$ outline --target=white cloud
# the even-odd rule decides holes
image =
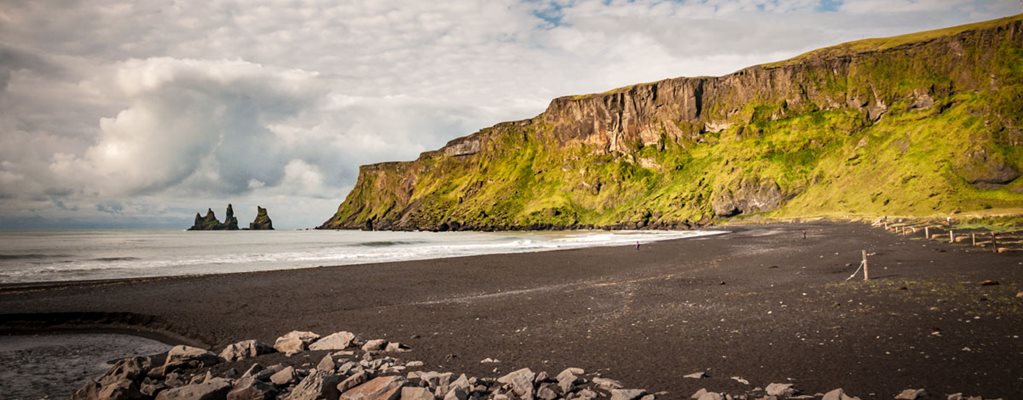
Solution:
[[[340,2],[240,1],[181,2],[96,0],[87,2],[7,1],[0,12],[0,221],[61,221],[88,224],[116,218],[132,223],[188,225],[192,212],[233,202],[242,218],[257,204],[269,206],[276,226],[314,226],[329,216],[354,182],[358,164],[391,160],[408,160],[451,139],[500,121],[532,117],[557,96],[600,91],[621,85],[685,75],[718,75],[840,41],[915,31],[998,17],[1021,11],[1016,1],[946,0],[845,0],[832,13],[818,0],[691,0],[687,1],[625,0],[468,0],[385,2],[364,0]]]
[[[55,157],[51,170],[66,180],[65,186],[83,182],[102,196],[131,195],[165,189],[189,180],[201,192],[235,194],[246,190],[253,179],[272,185],[280,181],[284,159],[267,124],[279,123],[316,104],[322,92],[314,83],[316,75],[296,70],[281,71],[242,61],[210,61],[152,58],[144,60],[130,60],[119,64],[116,76],[117,86],[130,104],[113,117],[100,118],[97,142],[85,150],[79,158]]]

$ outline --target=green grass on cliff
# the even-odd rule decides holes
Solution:
[[[686,134],[673,138],[663,131],[660,143],[645,146],[632,138],[621,154],[578,142],[559,143],[551,126],[538,122],[489,128],[479,134],[484,139],[480,153],[467,157],[428,155],[414,162],[364,172],[328,227],[358,227],[366,221],[387,221],[395,226],[429,228],[452,223],[478,227],[613,225],[672,221],[714,222],[713,200],[749,182],[774,182],[786,199],[781,207],[759,215],[767,218],[917,216],[1023,209],[1023,177],[1003,185],[975,184],[1008,169],[1023,170],[1023,44],[1005,40],[995,48],[967,47],[950,63],[945,44],[884,52],[905,44],[939,38],[1023,18],[1019,17],[892,38],[860,41],[824,49],[765,67],[785,67],[808,59],[864,52],[841,73],[830,67],[793,68],[793,83],[809,93],[804,101],[792,103],[786,98],[767,95],[740,103],[728,91],[705,103],[701,120],[670,121]],[[717,133],[701,132],[704,122],[725,120],[730,126]],[[869,109],[880,105],[886,112],[874,122]]]
[[[890,215],[912,216],[953,213],[957,211],[1012,207],[1020,205],[1021,195],[1012,191],[1012,187],[981,189],[967,182],[961,175],[969,175],[971,169],[987,169],[989,165],[972,160],[971,154],[981,146],[994,155],[1017,151],[1008,146],[992,145],[993,129],[985,124],[980,112],[988,102],[983,96],[964,94],[952,98],[954,105],[940,113],[933,109],[919,110],[888,116],[875,125],[854,134],[821,158],[813,173],[814,184],[771,215],[782,217],[817,215],[867,216]],[[1021,158],[1011,156],[1002,159],[1016,160],[1017,169]]]
[[[413,218],[427,226],[446,220],[483,226],[549,225],[566,227],[583,224],[600,226],[642,221],[708,221],[714,216],[709,201],[715,192],[750,177],[771,178],[787,193],[798,193],[781,208],[767,213],[767,217],[925,215],[994,208],[1019,207],[1023,202],[1023,194],[1012,192],[1019,184],[996,189],[979,189],[959,177],[972,168],[988,168],[969,159],[973,150],[983,147],[994,159],[1015,160],[1016,168],[1023,169],[1018,147],[992,145],[998,128],[983,120],[991,101],[986,94],[959,94],[945,100],[951,106],[891,112],[875,124],[868,125],[861,114],[850,110],[819,111],[774,121],[754,118],[751,123],[706,136],[704,143],[673,143],[639,148],[629,157],[594,152],[583,146],[561,148],[544,132],[526,128],[504,132],[494,140],[492,153],[469,162],[455,158],[432,159],[422,164],[426,172],[418,176],[413,202],[429,205],[418,209]],[[906,106],[896,103],[892,109]]]
[[[819,58],[827,58],[888,50],[900,46],[926,42],[932,40],[957,35],[965,32],[1001,26],[1012,21],[1023,19],[1023,15],[1016,15],[1003,18],[958,26],[883,38],[871,38],[841,44],[811,51],[786,60],[761,65],[765,67],[776,67],[804,62],[810,59]]]

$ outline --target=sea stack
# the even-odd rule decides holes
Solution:
[[[229,203],[227,207],[226,213],[226,217],[223,225],[225,230],[238,230],[238,221],[234,214],[232,204]]]
[[[274,230],[271,219],[268,217],[267,209],[259,206],[257,206],[257,215],[254,221],[249,224],[249,230]]]
[[[187,229],[191,231],[200,230],[238,230],[237,218],[234,215],[232,207],[230,203],[227,208],[227,215],[224,223],[221,223],[216,217],[212,209],[208,209],[206,216],[202,217],[199,213],[196,214],[193,226]]]

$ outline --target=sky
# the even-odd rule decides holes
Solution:
[[[202,0],[111,1],[4,0],[0,5],[0,229],[127,228],[188,228],[196,212],[213,208],[221,220],[230,202],[243,226],[254,218],[257,205],[265,206],[277,228],[312,228],[329,218],[356,181],[359,164],[412,159],[451,140],[499,122],[529,118],[543,111],[552,98],[679,76],[722,75],[755,64],[787,58],[812,49],[851,40],[892,35],[986,20],[1023,12],[1020,0],[689,0],[683,1],[621,0],[245,1]]]

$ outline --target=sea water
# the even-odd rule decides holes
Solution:
[[[723,231],[579,231],[557,232],[439,232],[289,231],[175,231],[105,230],[88,231],[0,232],[0,283],[19,283],[168,276],[259,271],[492,254],[529,252],[587,247],[624,245],[719,234]]]

